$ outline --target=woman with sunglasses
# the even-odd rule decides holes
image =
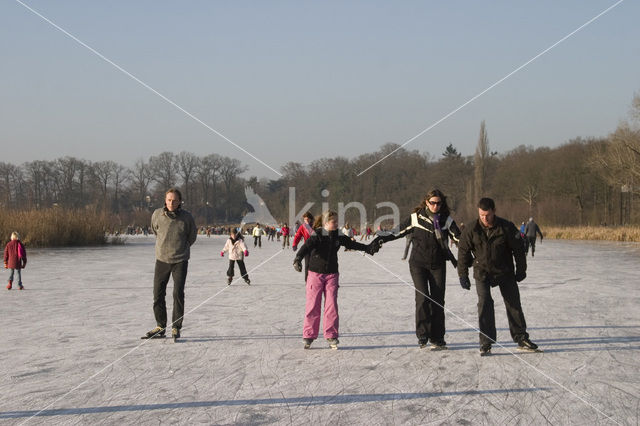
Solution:
[[[460,231],[454,220],[451,218],[445,195],[439,189],[434,189],[425,196],[420,205],[416,207],[411,215],[400,224],[399,233],[378,237],[380,243],[386,242],[412,234],[413,247],[409,260],[410,273],[415,286],[416,318],[416,333],[420,348],[424,348],[431,341],[431,350],[440,350],[447,349],[444,338],[445,330],[444,304],[445,300],[446,266],[446,261],[451,260],[455,267],[456,261],[451,252],[448,244],[449,236],[456,244],[460,235]]]

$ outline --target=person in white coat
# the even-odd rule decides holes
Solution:
[[[230,236],[221,252],[221,256],[224,257],[225,252],[229,252],[229,266],[227,272],[227,281],[229,286],[233,279],[236,261],[238,264],[242,277],[247,284],[250,285],[250,280],[244,262],[244,257],[250,255],[244,243],[244,240],[241,233],[232,228],[230,232]]]

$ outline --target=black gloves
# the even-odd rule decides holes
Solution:
[[[515,275],[515,279],[518,283],[519,282],[523,281],[526,277],[526,272],[524,272],[516,271]]]
[[[379,251],[380,247],[382,246],[382,242],[377,239],[380,237],[376,237],[369,245],[367,245],[364,251],[372,256]]]
[[[293,262],[293,266],[294,268],[297,272],[301,272],[302,270],[302,264],[300,259],[296,257]]]
[[[470,290],[471,286],[471,284],[470,280],[468,276],[460,276],[459,279],[461,287],[466,290]]]

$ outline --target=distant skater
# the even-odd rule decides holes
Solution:
[[[257,223],[252,232],[252,234],[254,238],[254,249],[257,245],[260,249],[261,247],[261,237],[262,235],[266,235],[266,232],[261,228],[260,223]]]
[[[282,248],[289,247],[290,245],[290,232],[291,234],[290,228],[289,228],[287,223],[286,223],[282,226],[281,230],[283,241]]]
[[[302,238],[305,243],[309,237],[315,233],[313,228],[314,218],[312,214],[308,211],[303,214],[303,222],[297,231],[294,237],[292,244],[292,248],[294,252],[296,251],[299,243]],[[310,251],[304,257],[305,284],[308,276],[308,274]]]
[[[416,334],[420,348],[425,348],[430,340],[432,350],[440,350],[447,349],[445,338],[445,315],[444,310],[446,282],[446,261],[451,260],[455,267],[456,261],[449,248],[449,238],[457,242],[460,235],[460,231],[450,214],[446,197],[438,188],[429,191],[418,206],[414,209],[413,213],[400,224],[398,234],[376,237],[384,242],[411,235],[413,247],[409,261],[409,269],[415,288],[415,314]]]
[[[167,317],[165,296],[168,282],[171,276],[174,284],[173,295],[172,335],[174,340],[180,337],[184,314],[185,286],[191,245],[195,243],[197,236],[197,229],[192,215],[188,211],[181,209],[182,197],[179,190],[172,188],[165,193],[165,206],[154,211],[151,220],[151,228],[156,236],[156,242],[155,249],[156,259],[154,275],[153,308],[157,326],[145,334],[143,339],[164,337],[167,324]]]
[[[233,280],[235,267],[235,263],[237,263],[242,277],[247,284],[250,285],[250,280],[245,267],[244,257],[248,257],[249,253],[244,243],[244,240],[241,233],[232,228],[230,231],[229,238],[226,242],[220,256],[224,257],[224,252],[229,252],[229,264],[227,272],[227,282],[229,286]]]
[[[533,256],[534,258],[535,248],[536,239],[537,233],[540,237],[540,241],[542,242],[543,236],[539,227],[534,221],[532,217],[530,217],[528,223],[526,224],[524,232],[527,238],[528,245],[531,249],[532,258]]]
[[[324,336],[331,349],[337,349],[339,342],[339,320],[337,299],[339,285],[338,260],[337,253],[340,246],[365,252],[372,255],[378,251],[379,247],[378,243],[366,245],[354,241],[338,232],[338,216],[336,212],[328,211],[316,219],[314,234],[310,236],[295,257],[293,264],[296,271],[302,272],[302,259],[309,253],[311,254],[306,289],[306,301],[303,331],[303,341],[305,349],[309,349],[313,341],[318,337],[320,324],[322,299],[324,294],[325,301],[323,325],[324,329]]]
[[[530,340],[526,328],[526,323],[521,304],[518,283],[525,279],[527,267],[524,249],[519,231],[513,223],[495,215],[495,202],[489,198],[483,198],[477,203],[479,219],[464,229],[460,238],[458,256],[458,271],[461,287],[470,291],[471,285],[468,275],[468,268],[472,266],[478,298],[478,307],[480,351],[481,356],[489,355],[497,337],[495,321],[494,303],[491,294],[491,288],[498,286],[504,301],[511,336],[514,342],[518,343],[518,351],[538,351],[538,346]]]
[[[10,242],[5,246],[4,255],[4,265],[5,269],[9,269],[10,271],[7,288],[7,290],[11,290],[15,276],[17,275],[19,291],[24,289],[22,278],[21,270],[25,268],[27,263],[27,258],[25,246],[20,240],[19,232],[12,232]]]

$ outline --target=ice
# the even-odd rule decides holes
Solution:
[[[248,237],[250,255],[246,260],[253,285],[248,286],[239,278],[228,288],[225,278],[228,260],[219,256],[225,237],[200,237],[193,247],[186,290],[186,312],[182,340],[174,344],[171,339],[144,341],[139,337],[155,325],[152,311],[153,237],[129,237],[125,246],[29,251],[29,262],[23,276],[26,291],[1,290],[0,304],[5,325],[2,330],[0,422],[4,424],[156,424],[161,423],[250,424],[415,424],[438,423],[463,424],[638,424],[640,409],[640,296],[638,274],[639,244],[548,241],[538,244],[535,258],[528,257],[528,278],[519,286],[531,338],[546,352],[514,356],[501,296],[494,288],[498,339],[506,349],[495,346],[491,357],[478,357],[476,292],[460,289],[454,269],[448,266],[446,308],[448,351],[434,352],[418,348],[414,330],[414,296],[412,288],[392,274],[411,284],[407,263],[400,260],[405,241],[388,242],[374,258],[355,252],[340,253],[340,349],[332,352],[321,338],[308,350],[302,349],[301,333],[305,299],[303,275],[292,270],[293,252],[263,238],[263,249],[256,249]],[[171,283],[167,300],[171,312]]]

